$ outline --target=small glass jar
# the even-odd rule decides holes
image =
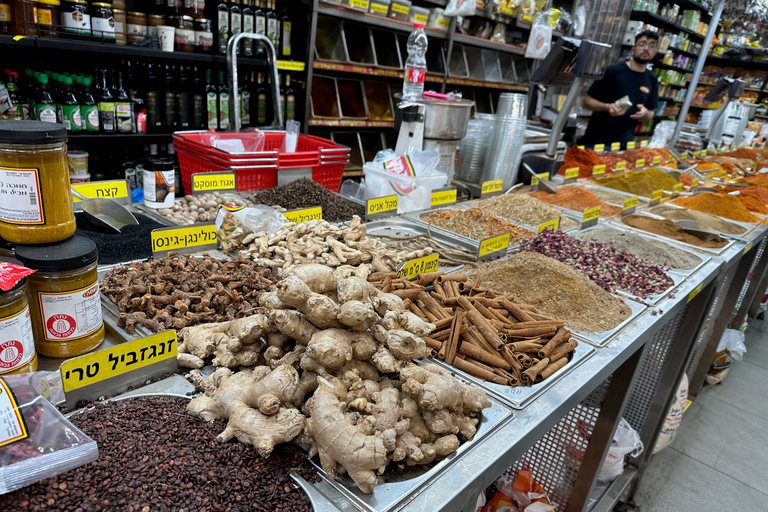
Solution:
[[[10,0],[0,0],[0,34],[11,34],[11,26],[12,16],[11,9]]]
[[[58,242],[73,236],[76,227],[70,190],[66,140],[67,132],[63,126],[45,122],[28,120],[2,120],[0,124],[0,199],[0,237],[12,243],[40,244]]]
[[[113,11],[117,9],[120,10],[125,10],[125,0],[112,0],[111,4]]]
[[[213,50],[213,37],[211,19],[200,18],[200,19],[195,20],[195,48],[198,53],[210,54]]]
[[[13,258],[15,255],[15,245],[1,238],[0,239],[0,257]]]
[[[157,27],[160,26],[165,26],[166,24],[165,16],[157,14],[152,14],[148,16],[148,38],[150,42],[151,48],[159,49],[160,47],[159,35]]]
[[[33,372],[37,370],[37,356],[27,292],[27,277],[18,281],[14,287],[7,291],[0,290],[0,375]],[[0,257],[0,266],[6,263],[23,266],[20,261],[10,258]]]
[[[91,23],[90,14],[86,0],[63,0],[60,12],[63,30],[64,33],[76,38],[82,38],[91,35]]]
[[[115,25],[115,41],[117,45],[127,45],[126,28],[126,14],[124,10],[118,9],[113,8],[113,14]]]
[[[101,345],[105,335],[100,298],[97,270],[97,248],[94,242],[82,237],[74,236],[60,243],[34,246],[18,244],[15,257],[25,266],[38,271],[28,277],[31,312],[37,352],[47,356],[61,358],[79,356]]]
[[[10,0],[9,9],[10,25],[10,29],[13,34],[20,35],[37,35],[37,20],[35,3],[31,0]]]
[[[174,16],[170,18],[170,25],[175,27],[175,39],[174,50],[181,52],[190,53],[194,52],[194,48],[195,32],[193,19],[189,16]]]
[[[184,14],[191,17],[196,20],[202,18],[204,15],[203,11],[204,11],[205,4],[204,0],[184,0]]]
[[[59,28],[61,25],[60,8],[61,2],[58,0],[35,0],[37,19],[39,24],[40,36],[45,37],[59,37]]]
[[[116,38],[115,29],[115,22],[111,5],[107,3],[97,2],[91,3],[91,19],[93,36],[103,43],[114,43]]]
[[[146,13],[131,11],[126,12],[127,27],[126,30],[127,40],[130,45],[144,46],[147,44],[148,28],[148,19]]]

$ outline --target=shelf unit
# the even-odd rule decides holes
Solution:
[[[675,31],[684,32],[693,38],[695,38],[697,42],[701,42],[704,40],[704,36],[688,28],[674,22],[655,13],[644,11],[637,11],[633,10],[631,13],[631,19],[642,22],[671,31]]]

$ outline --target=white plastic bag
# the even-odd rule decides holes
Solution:
[[[634,430],[624,418],[621,418],[607,455],[599,474],[598,481],[605,482],[611,482],[623,472],[624,466],[624,456],[629,455],[636,456],[643,452],[643,445],[638,433]]]
[[[443,15],[447,17],[464,16],[471,16],[475,15],[476,4],[475,0],[450,0]]]
[[[725,329],[725,330],[718,345],[718,352],[725,350],[727,350],[731,353],[731,357],[740,362],[743,358],[744,353],[746,353],[746,347],[744,343],[745,335],[743,332],[733,329]]]
[[[665,420],[658,437],[652,453],[654,455],[671,444],[674,439],[685,409],[688,397],[688,391],[689,385],[687,375],[684,373]]]
[[[547,56],[551,48],[552,32],[552,27],[549,21],[549,11],[540,11],[533,20],[529,38],[525,54],[525,58],[543,59]]]

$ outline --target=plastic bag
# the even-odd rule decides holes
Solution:
[[[519,470],[516,476],[505,474],[498,478],[496,483],[499,490],[481,512],[551,512],[557,508],[557,504],[551,503],[544,488],[534,480],[530,470]]]
[[[265,135],[260,129],[253,129],[253,131],[244,131],[236,133],[218,133],[214,131],[207,132],[201,135],[201,142],[206,145],[212,147],[231,153],[256,152],[263,151],[265,143]]]
[[[627,455],[636,456],[643,452],[643,445],[638,433],[634,430],[624,418],[621,418],[607,455],[597,479],[602,482],[611,482],[623,472],[624,466],[624,457]]]
[[[679,427],[687,402],[689,385],[687,375],[684,373],[670,407],[663,425],[661,429],[652,453],[654,455],[671,444]]]
[[[300,127],[300,122],[294,120],[286,121],[286,130],[284,139],[279,152],[282,153],[292,153],[296,151]]]
[[[225,206],[220,206],[217,215],[215,223],[218,242],[224,252],[229,253],[234,250],[240,248],[259,236],[272,234],[281,228],[286,219],[280,212],[268,206],[262,205],[257,205],[252,207],[232,208]]]
[[[393,151],[389,149],[377,152],[373,162],[364,164],[365,180],[365,200],[394,194],[398,195],[398,213],[404,213],[429,208],[431,201],[431,190],[445,186],[448,180],[446,173],[440,171],[436,168],[440,162],[438,150],[434,148],[426,151],[408,151],[400,157]]]
[[[4,494],[99,459],[97,444],[68,421],[50,401],[59,402],[64,399],[58,372],[35,372],[37,373],[8,375],[0,378],[0,424],[4,427],[0,431],[0,472],[0,494]]]
[[[463,16],[475,16],[476,4],[475,0],[450,0],[446,8],[445,9],[444,16],[448,17]]]
[[[735,329],[725,329],[725,330],[718,344],[717,351],[708,373],[717,373],[727,369],[731,366],[732,360],[736,360],[741,361],[746,350],[744,342],[745,336],[743,332]]]
[[[650,148],[663,148],[667,146],[673,135],[676,125],[676,123],[672,121],[662,121],[656,125],[650,142],[648,146]]]
[[[552,32],[552,26],[549,21],[549,12],[542,11],[537,14],[533,21],[525,54],[525,58],[543,59],[547,56],[551,48]]]
[[[364,178],[359,182],[349,179],[342,182],[338,195],[359,201],[363,201],[365,197],[365,182]]]
[[[586,9],[583,4],[576,7],[573,18],[574,30],[574,35],[578,37],[582,37],[583,36],[586,24]]]

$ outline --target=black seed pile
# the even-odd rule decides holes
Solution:
[[[283,444],[278,446],[268,459],[264,459],[250,446],[235,441],[225,444],[216,443],[216,436],[226,427],[225,422],[207,423],[186,414],[186,399],[167,397],[142,397],[129,400],[97,404],[96,408],[72,420],[74,424],[99,444],[99,460],[0,497],[0,510],[7,512],[32,512],[56,510],[71,512],[110,511],[136,512],[239,511],[283,511],[302,512],[310,510],[309,500],[293,482],[288,474],[293,469],[310,482],[318,478],[304,453],[294,446]]]
[[[77,227],[75,235],[91,239],[96,243],[98,250],[98,264],[113,264],[149,258],[152,254],[150,233],[153,229],[167,227],[146,216],[138,214],[134,214],[139,224],[125,226],[120,233],[111,232],[92,224],[86,217],[84,213],[75,213]]]
[[[288,210],[302,207],[321,206],[323,219],[332,222],[343,222],[351,220],[353,215],[364,216],[365,212],[365,207],[335,194],[318,183],[306,178],[301,178],[284,185],[259,191],[248,198],[255,203],[271,206],[280,206]]]

